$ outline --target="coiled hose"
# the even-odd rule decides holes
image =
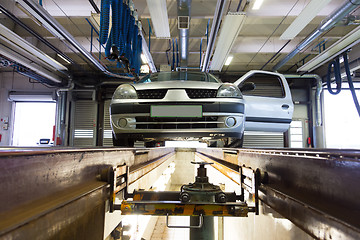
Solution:
[[[138,27],[135,23],[135,18],[132,16],[130,8],[127,1],[117,0],[102,0],[101,4],[100,29],[100,43],[105,44],[105,55],[109,61],[113,61],[117,58],[125,56],[125,61],[128,61],[131,67],[135,69],[135,72],[139,72],[141,60],[139,61],[142,50],[141,37],[138,32]],[[112,11],[112,28],[109,35],[110,6]],[[120,67],[124,65],[119,63],[116,66]],[[112,49],[113,53],[110,53]]]
[[[109,25],[110,7],[110,0],[102,0],[101,2],[101,6],[100,23],[100,42],[101,44],[105,44],[108,38],[109,29]]]
[[[328,67],[327,82],[327,87],[329,92],[334,95],[339,94],[341,91],[342,86],[341,71],[339,57],[338,57],[333,60],[333,61],[329,63]],[[343,52],[344,66],[345,70],[348,81],[349,86],[353,99],[356,108],[359,115],[360,117],[360,105],[357,97],[356,94],[351,75],[348,61],[347,52],[345,52],[344,54]],[[331,72],[332,66],[334,69],[334,74],[336,85],[336,91],[334,91],[331,87]]]

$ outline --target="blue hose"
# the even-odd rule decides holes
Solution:
[[[118,0],[112,0],[111,4],[112,12],[112,25],[111,34],[112,32],[111,39],[112,43],[116,45],[114,46],[117,46],[118,38],[118,34],[119,32],[117,31],[119,27],[119,23],[118,18],[119,20],[118,9],[118,2],[119,4]]]
[[[135,28],[133,32],[132,47],[132,58],[130,59],[134,60],[132,62],[132,68],[135,68],[136,70],[137,62],[137,58],[136,58],[138,50],[138,28],[136,24],[135,27]]]
[[[349,87],[352,94],[353,99],[354,103],[360,117],[360,105],[357,96],[356,97],[355,87],[354,87],[350,72],[347,56],[347,55],[346,51],[343,55],[344,60],[344,64],[346,73],[348,80]]]
[[[327,87],[330,94],[336,95],[340,93],[341,92],[342,78],[341,80],[340,66],[339,57],[338,57],[332,61],[328,66],[327,81]],[[336,84],[336,91],[334,91],[331,87],[331,74],[332,66],[334,69],[334,76]]]
[[[142,46],[142,39],[141,35],[138,35],[138,49],[137,60],[138,64],[136,69],[138,74],[140,73],[141,63]]]
[[[101,4],[100,29],[100,43],[105,44],[105,55],[110,61],[114,61],[114,56],[111,56],[111,50],[117,48],[119,57],[123,55],[128,59],[130,68],[134,68],[136,73],[139,73],[141,63],[142,41],[141,37],[138,32],[138,27],[135,23],[135,18],[131,15],[131,11],[127,1],[119,0],[102,0]],[[110,6],[112,11],[112,27],[109,34]],[[118,67],[123,67],[123,64],[117,64]]]
[[[108,38],[109,26],[110,5],[110,0],[103,0],[101,1],[101,5],[100,24],[100,42],[101,44],[105,44]]]
[[[328,91],[332,94],[339,94],[341,91],[341,86],[342,82],[341,77],[341,70],[340,66],[339,57],[336,58],[336,59],[329,63],[328,70],[327,79],[327,83]],[[347,77],[349,86],[353,99],[356,108],[359,115],[360,117],[360,105],[357,96],[356,97],[355,87],[354,87],[350,72],[348,60],[347,53],[346,51],[343,55],[345,72]],[[336,84],[336,86],[337,84],[335,93],[331,87],[331,70],[333,66],[334,68],[334,75]]]

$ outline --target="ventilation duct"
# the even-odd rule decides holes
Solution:
[[[306,38],[291,52],[284,58],[278,63],[274,66],[272,70],[275,71],[279,70],[284,65],[297,54],[310,44],[317,38],[322,34],[327,31],[333,27],[340,21],[348,15],[358,7],[360,3],[360,0],[353,0],[351,1],[345,1],[345,2],[341,7],[336,10],[325,20],[319,25],[317,29],[313,32]]]
[[[189,49],[188,51],[189,39],[189,26],[190,18],[191,4],[191,0],[179,0],[177,1],[178,5],[178,23],[179,33],[180,55],[180,67],[188,67],[188,55]]]

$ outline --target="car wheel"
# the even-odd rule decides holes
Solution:
[[[117,138],[113,135],[112,137],[113,141],[113,146],[130,147],[134,147],[134,140],[130,138],[125,138],[115,139]]]
[[[227,144],[224,145],[224,147],[233,148],[241,148],[243,145],[243,137],[241,138],[228,138],[227,140]]]

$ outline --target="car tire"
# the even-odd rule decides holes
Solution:
[[[115,139],[117,138],[113,135],[112,137],[113,141],[113,146],[130,147],[134,147],[134,140],[129,138],[125,138]]]
[[[241,138],[229,138],[227,139],[227,143],[228,144],[224,145],[224,147],[231,148],[242,148],[243,144],[243,137]]]

